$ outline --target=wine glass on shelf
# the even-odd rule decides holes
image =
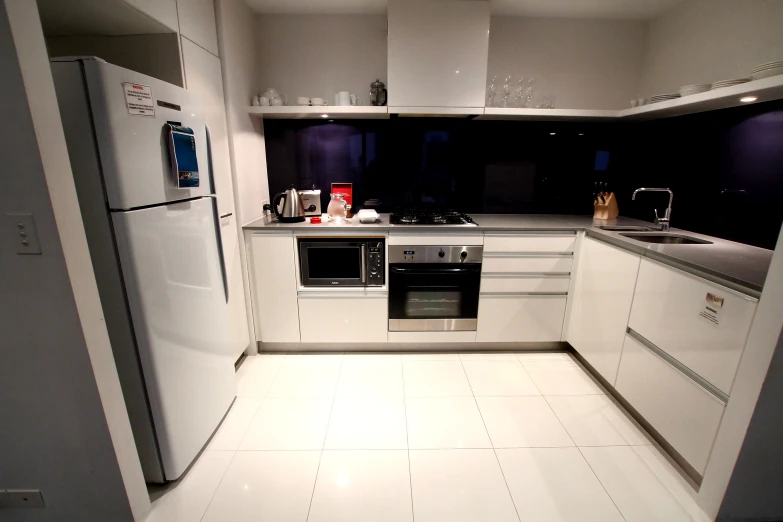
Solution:
[[[497,82],[498,84],[497,76],[493,76],[491,81],[487,88],[487,96],[486,107],[493,107],[494,101],[497,91]]]
[[[535,83],[535,77],[529,77],[526,82],[525,87],[525,107],[532,108],[533,106],[533,98]]]
[[[517,82],[517,86],[515,90],[515,98],[517,107],[523,108],[526,107],[526,98],[525,94],[526,86],[526,78],[522,77]]]
[[[512,76],[506,76],[504,81],[503,90],[503,107],[508,107],[508,100],[511,92],[511,88]]]

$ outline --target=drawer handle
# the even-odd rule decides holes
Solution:
[[[637,332],[629,327],[627,327],[627,333],[655,355],[662,359],[675,369],[708,392],[724,404],[728,402],[729,396],[673,357]]]

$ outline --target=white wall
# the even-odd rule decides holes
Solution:
[[[677,92],[680,86],[699,83],[707,83],[732,78],[747,77],[754,65],[783,59],[783,3],[779,0],[689,0],[664,14],[650,23],[646,54],[639,93],[643,97],[662,93]]]
[[[8,243],[15,235],[12,220],[0,219],[0,235],[6,242],[0,252],[0,399],[0,489],[41,489],[46,506],[42,509],[3,509],[0,518],[5,521],[117,520],[143,520],[150,506],[116,370],[88,250],[36,4],[25,0],[6,0],[0,3],[0,96],[8,102],[0,105],[0,118],[3,128],[0,153],[6,163],[0,171],[0,216],[8,212],[29,212],[34,218],[43,254],[32,256],[16,255]]]
[[[504,75],[512,75],[514,86],[521,76],[534,76],[537,80],[539,94],[555,94],[557,108],[595,109],[620,109],[629,107],[630,100],[635,97],[640,74],[646,36],[646,22],[637,21],[493,16],[491,20],[488,62],[488,83],[494,75],[498,76],[501,86]]]
[[[256,87],[261,91],[272,86],[289,97],[289,104],[295,104],[296,96],[325,97],[332,105],[335,92],[348,90],[360,96],[363,105],[369,105],[370,84],[378,77],[386,84],[387,66],[387,24],[385,15],[263,15],[257,17],[257,48],[258,80]]]

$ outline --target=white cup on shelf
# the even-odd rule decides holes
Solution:
[[[297,100],[297,105],[300,106],[309,106],[311,102],[310,98],[306,97],[298,97]]]
[[[362,104],[361,103],[360,97],[352,93],[351,93],[349,97],[350,97],[350,105],[354,106],[358,106]]]
[[[319,97],[311,98],[311,102],[312,106],[323,106],[328,105],[328,101],[324,99]]]
[[[350,92],[346,91],[341,91],[336,94],[336,100],[335,104],[341,106],[348,106],[352,105],[351,102],[351,96]]]
[[[259,96],[261,97],[258,97],[260,106],[269,106],[270,104],[270,100],[268,97],[264,96]]]

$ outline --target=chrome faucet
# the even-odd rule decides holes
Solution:
[[[668,188],[638,188],[633,193],[632,200],[635,200],[638,192],[669,192],[669,201],[668,206],[663,217],[659,217],[657,209],[655,209],[655,216],[656,218],[654,223],[661,226],[661,231],[668,231],[670,227],[671,212],[672,208],[673,192]]]

